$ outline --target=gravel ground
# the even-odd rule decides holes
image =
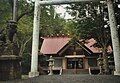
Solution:
[[[46,75],[42,75],[37,77],[24,80],[15,80],[0,82],[1,83],[120,83],[120,76],[106,75],[54,75],[50,76]]]

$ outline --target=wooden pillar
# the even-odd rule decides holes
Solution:
[[[64,69],[68,68],[67,67],[67,58],[63,58],[62,62],[63,68]]]
[[[83,58],[84,60],[85,67],[83,68],[88,69],[89,68],[88,65],[88,59],[87,58]]]

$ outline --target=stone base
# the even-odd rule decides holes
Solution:
[[[0,80],[9,80],[20,79],[21,77],[21,64],[20,66],[21,57],[13,55],[4,55],[0,56]]]
[[[114,71],[114,75],[120,75],[120,71]]]
[[[30,78],[34,77],[39,76],[39,72],[29,72],[29,78]]]

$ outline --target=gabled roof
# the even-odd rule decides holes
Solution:
[[[46,55],[46,54],[50,55],[51,54],[58,54],[60,51],[61,50],[66,46],[71,39],[72,38],[64,37],[45,37],[41,39],[44,39],[41,47],[40,52],[41,53]],[[101,53],[101,51],[102,53],[101,48],[96,47],[93,45],[97,42],[92,38],[88,40],[85,40],[85,43],[83,45],[87,48],[83,48],[88,51],[87,52],[90,50],[92,53]],[[111,46],[108,46],[108,52],[112,52],[112,50]],[[88,50],[86,49],[90,49]]]
[[[93,45],[97,43],[96,40],[95,40],[92,38],[88,40],[86,40],[86,43],[84,45],[90,50],[94,53],[101,53],[102,51],[102,49],[98,47],[96,47]],[[107,52],[110,53],[112,52],[112,47],[110,46],[107,47]]]
[[[41,47],[40,52],[43,54],[57,54],[66,44],[67,46],[67,44],[71,39],[72,38],[64,37],[45,37],[47,38],[42,38],[44,39],[43,42],[42,46]]]
[[[85,41],[88,42],[84,44],[86,47],[94,53],[101,53],[101,49],[97,47],[92,46],[96,43],[97,43],[96,40],[95,41],[92,37],[91,39]]]

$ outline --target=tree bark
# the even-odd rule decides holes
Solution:
[[[15,21],[16,23],[17,19],[17,16],[18,12],[17,14],[18,9],[17,4],[18,6],[18,0],[12,0],[14,1],[13,4],[13,21]]]
[[[113,48],[114,59],[115,63],[115,70],[114,74],[116,75],[120,75],[120,44],[118,36],[117,27],[115,16],[113,6],[113,0],[107,0],[108,11],[109,15],[109,20],[110,24],[111,36]]]
[[[105,75],[109,74],[109,68],[108,61],[107,50],[108,49],[104,48],[102,53],[103,55],[103,62],[104,74],[107,74]]]

